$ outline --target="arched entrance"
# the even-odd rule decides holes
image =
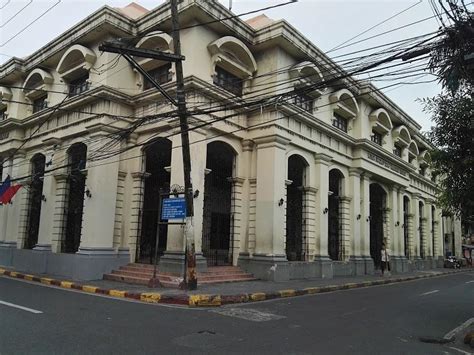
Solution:
[[[145,170],[148,176],[145,180],[144,189],[144,198],[142,210],[141,229],[139,248],[137,248],[137,262],[142,263],[153,263],[155,252],[158,222],[158,218],[159,196],[160,190],[169,188],[170,182],[170,173],[165,169],[171,165],[171,161],[172,141],[165,139],[159,139],[145,146],[144,150]],[[158,245],[158,255],[161,256],[166,249],[167,241],[167,234],[168,230],[166,225],[160,225],[160,229]]]
[[[68,173],[67,196],[67,200],[65,214],[66,219],[65,224],[65,236],[62,243],[62,252],[69,253],[75,253],[79,250],[81,236],[83,212],[85,186],[86,176],[82,170],[86,168],[87,152],[87,146],[82,143],[76,143],[71,146],[67,152],[68,158]]]
[[[25,249],[31,249],[35,247],[38,241],[38,237],[42,202],[43,188],[43,181],[45,169],[45,156],[42,154],[35,154],[31,161],[32,169],[31,168],[32,179],[29,190],[28,209],[27,232],[27,237],[24,246]]]
[[[374,261],[375,270],[381,268],[381,256],[382,244],[384,241],[384,228],[383,228],[385,208],[387,199],[385,190],[377,183],[370,184],[370,250],[371,256]]]
[[[410,203],[409,197],[405,196],[404,195],[403,202],[403,224],[404,246],[404,254],[407,258],[410,257],[409,244],[409,231],[408,227],[409,223]]]
[[[233,258],[233,247],[232,220],[233,216],[232,212],[233,186],[231,179],[233,176],[235,160],[235,152],[229,145],[223,142],[216,141],[208,144],[207,149],[206,166],[208,170],[205,180],[203,219],[202,250],[203,254],[206,259],[209,266],[226,265],[231,265]]]
[[[303,216],[304,208],[304,192],[303,188],[305,180],[305,174],[307,167],[306,161],[300,155],[292,155],[288,160],[288,180],[292,181],[287,187],[286,224],[286,253],[288,261],[304,261],[306,257],[306,249],[303,226],[305,221]]]
[[[423,230],[424,210],[424,205],[420,200],[419,205],[419,226],[418,230],[419,236],[419,254],[420,258],[424,259],[425,257],[425,252],[423,236],[424,231]]]
[[[340,208],[340,199],[341,195],[343,174],[337,169],[334,169],[329,172],[329,186],[328,209],[328,245],[329,257],[333,260],[342,260],[343,252],[342,248],[341,235]]]

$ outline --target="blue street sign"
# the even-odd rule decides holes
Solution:
[[[177,219],[182,219],[186,218],[186,202],[184,197],[180,197],[178,198],[167,198],[163,199],[162,205],[161,218],[162,220]]]

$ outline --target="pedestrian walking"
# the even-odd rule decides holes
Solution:
[[[383,242],[381,252],[381,262],[382,275],[383,277],[384,273],[386,269],[390,275],[390,259],[388,250],[385,242]]]

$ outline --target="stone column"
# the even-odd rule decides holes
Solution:
[[[9,205],[0,205],[0,264],[6,266],[11,266],[13,258],[13,249],[16,248],[16,242],[7,239],[7,230],[9,222],[8,215]],[[9,174],[11,177],[12,165],[13,161],[14,160],[10,159],[4,162],[3,169],[3,181]]]
[[[306,222],[305,225],[305,229],[303,232],[306,239],[307,249],[308,254],[306,260],[309,261],[313,261],[315,256],[316,240],[316,224],[315,220],[316,212],[316,197],[318,189],[314,187],[304,187],[304,206],[305,206],[303,218]]]
[[[351,223],[350,212],[352,197],[346,196],[342,196],[344,197],[340,197],[340,217],[342,249],[342,260],[347,261],[353,253],[351,249],[352,241],[351,242],[350,227]]]
[[[318,188],[318,192],[316,196],[316,246],[315,251],[316,275],[325,278],[333,278],[333,266],[328,254],[328,208],[329,180],[329,165],[332,159],[330,156],[323,154],[315,154],[315,160],[316,166],[315,171],[316,185]]]
[[[429,267],[433,268],[434,244],[434,235],[432,210],[433,203],[434,201],[427,198],[425,206],[425,216],[426,220],[425,225],[426,225],[425,240],[425,255],[428,261]]]
[[[442,232],[442,225],[441,221],[442,217],[441,213],[441,209],[436,209],[434,219],[435,217],[434,226],[434,255],[437,262],[437,267],[442,267],[444,256],[443,254],[444,236]]]
[[[52,251],[52,241],[54,230],[54,225],[53,221],[55,212],[56,194],[56,181],[53,174],[49,173],[46,173],[43,180],[43,192],[44,200],[40,203],[42,203],[40,216],[40,220],[38,236],[38,241],[33,250],[48,252]],[[54,169],[58,161],[55,157],[54,150],[51,146],[45,153],[46,163],[51,162],[53,163],[45,169]]]
[[[207,270],[207,263],[202,253],[202,234],[205,173],[206,169],[207,142],[205,133],[201,131],[196,130],[191,132],[189,137],[190,141],[191,169],[191,178],[194,191],[199,190],[200,192],[194,200],[194,216],[192,221],[194,232],[194,236],[196,259],[196,268],[199,272]],[[166,272],[171,272],[183,275],[184,271],[185,251],[185,246],[184,226],[174,225],[168,226],[167,245],[167,250],[160,259],[160,270]],[[184,179],[181,136],[177,134],[172,137],[171,176],[170,186],[176,185],[184,186]]]
[[[374,274],[374,263],[371,257],[370,252],[370,222],[369,218],[370,214],[370,174],[364,172],[361,176],[361,195],[362,199],[361,216],[361,221],[360,225],[361,231],[361,255],[365,261],[365,274]]]
[[[243,207],[243,188],[245,179],[241,177],[228,178],[232,185],[231,225],[231,241],[232,261],[233,265],[237,265],[237,263],[240,253],[241,249],[243,249],[242,240],[243,238],[245,241],[245,230],[242,225]]]
[[[405,227],[404,208],[404,195],[405,189],[402,187],[397,189],[398,199],[398,210],[397,221],[399,224],[397,228],[398,236],[398,252],[400,263],[398,271],[400,272],[404,272],[408,271],[407,258],[405,254],[405,238],[404,231]]]
[[[399,190],[397,186],[391,186],[389,194],[391,211],[390,212],[390,218],[391,220],[389,225],[390,233],[391,240],[389,245],[391,261],[391,266],[394,272],[399,272],[401,268],[400,263],[400,259],[401,255],[399,247],[400,245],[400,236],[399,232],[401,229],[402,222],[400,222],[399,217]]]
[[[421,195],[415,192],[412,196],[413,224],[413,254],[413,258],[415,262],[415,267],[419,269],[421,266],[421,247],[422,247],[420,242],[421,228],[419,210],[419,204]]]
[[[350,204],[350,235],[352,236],[351,241],[351,255],[350,257],[354,265],[354,275],[365,275],[365,262],[362,254],[361,243],[362,243],[361,236],[361,222],[362,220],[361,201],[362,203],[360,190],[361,184],[360,178],[361,170],[357,168],[349,168],[349,190],[352,194]]]
[[[286,171],[285,156],[286,146],[290,141],[280,135],[272,135],[255,139],[257,146],[257,161],[256,210],[256,230],[255,252],[247,267],[256,277],[271,280],[289,280],[289,270],[286,259],[285,246],[285,232],[284,228],[285,218],[285,203],[280,203],[280,199],[284,201],[286,191],[285,187]]]
[[[454,235],[454,253],[457,258],[461,258],[463,257],[462,252],[462,229],[461,220],[457,217],[453,216],[452,219],[453,219]]]

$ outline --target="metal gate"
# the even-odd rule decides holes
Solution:
[[[384,230],[383,226],[384,220],[384,208],[385,192],[380,186],[376,184],[372,184],[370,187],[370,250],[371,256],[374,261],[375,268],[381,268],[381,255],[382,245],[384,237]]]
[[[328,247],[329,251],[329,257],[333,260],[341,260],[342,258],[341,238],[340,237],[341,233],[340,212],[340,205],[339,196],[330,195],[328,201],[328,225],[329,243]]]
[[[26,237],[24,248],[29,249],[33,249],[36,245],[38,241],[38,236],[39,230],[42,199],[43,179],[45,168],[45,156],[41,154],[36,154],[32,160],[32,180],[29,191],[29,198],[27,230],[27,239]]]
[[[207,167],[210,171],[205,178],[204,206],[203,213],[203,222],[202,251],[207,260],[208,266],[227,265],[232,265],[233,259],[233,219],[232,208],[234,199],[232,177],[233,173],[235,156],[230,146],[222,142],[213,142],[208,144],[207,153]]]
[[[403,224],[404,244],[404,254],[407,258],[408,257],[410,256],[409,245],[409,232],[408,228],[409,220],[409,201],[407,197],[404,197],[403,205],[404,207]]]
[[[286,229],[286,253],[288,261],[303,261],[305,257],[304,249],[303,227],[304,193],[302,188],[293,183],[287,187],[287,212]]]

